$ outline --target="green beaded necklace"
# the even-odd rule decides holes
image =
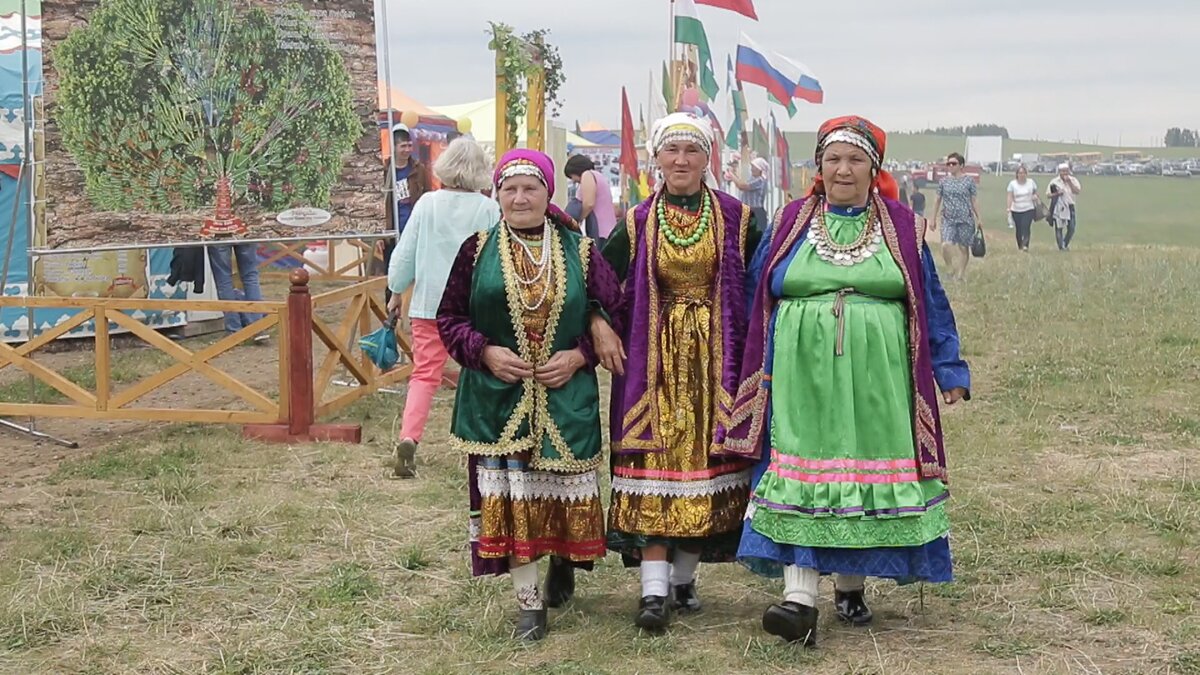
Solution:
[[[660,230],[664,237],[675,246],[682,248],[687,248],[699,242],[711,225],[712,217],[712,207],[710,194],[705,190],[702,195],[702,201],[700,211],[700,220],[694,232],[689,237],[684,237],[674,230],[667,221],[664,195],[659,197],[657,204],[657,218]]]

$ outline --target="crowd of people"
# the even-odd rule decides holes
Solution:
[[[837,118],[822,125],[814,155],[819,172],[811,189],[768,221],[761,203],[746,203],[717,189],[707,171],[715,144],[709,122],[678,112],[655,122],[646,145],[662,177],[655,192],[617,222],[597,207],[611,201],[586,159],[569,159],[563,174],[579,185],[568,214],[554,206],[555,167],[540,151],[514,150],[499,158],[489,182],[495,201],[480,194],[486,162],[474,140],[456,139],[433,166],[443,188],[417,199],[389,262],[389,287],[396,295],[413,288],[414,369],[395,458],[397,476],[416,477],[417,451],[444,361],[451,357],[462,366],[451,424],[451,446],[467,455],[470,556],[474,575],[508,574],[513,581],[519,640],[540,640],[548,629],[547,610],[571,602],[577,569],[589,569],[611,550],[639,572],[641,588],[632,620],[641,630],[664,631],[675,613],[700,611],[697,566],[738,561],[757,574],[784,578],[781,598],[763,611],[763,629],[790,642],[812,646],[816,640],[819,577],[833,574],[836,618],[860,626],[873,620],[864,592],[866,576],[910,582],[951,580],[945,455],[938,407],[969,399],[970,383],[952,312],[924,239],[925,220],[899,200],[898,183],[883,169],[887,135],[864,118]],[[978,209],[966,187],[939,189],[939,209],[954,200],[952,226]],[[608,447],[601,430],[599,368],[612,372]],[[611,502],[606,516],[602,504],[600,470],[611,472]],[[753,195],[765,168],[755,167],[743,193]]]

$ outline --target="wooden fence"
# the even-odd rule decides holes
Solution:
[[[27,308],[62,308],[78,310],[76,314],[20,346],[0,344],[0,372],[15,367],[63,396],[62,403],[0,401],[0,416],[57,417],[93,419],[243,424],[245,436],[277,441],[334,440],[357,442],[362,438],[359,425],[318,424],[316,419],[331,415],[380,388],[405,381],[411,373],[411,349],[406,338],[397,338],[408,363],[383,373],[358,350],[358,338],[374,329],[387,315],[382,302],[385,280],[377,277],[317,295],[310,294],[308,272],[302,268],[290,272],[291,289],[286,302],[210,301],[86,298],[0,297],[0,305]],[[194,352],[126,314],[138,310],[210,311],[259,313],[264,316],[250,325]],[[278,325],[278,387],[257,387],[212,364],[215,359]],[[183,407],[134,407],[135,403],[190,372],[201,376],[235,397],[247,410]],[[94,348],[91,353],[95,384],[86,388],[35,357],[44,347],[94,318],[95,324]],[[123,329],[174,360],[173,365],[118,388],[113,383],[111,330]],[[334,394],[329,389],[341,366],[347,370],[359,386]],[[337,322],[328,323],[313,310],[349,303]],[[326,350],[319,360],[314,355],[314,336]]]

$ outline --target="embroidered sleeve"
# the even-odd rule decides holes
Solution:
[[[624,296],[617,276],[611,266],[595,247],[591,246],[589,250],[589,260],[585,265],[587,272],[587,289],[589,304],[603,314],[618,335],[623,334],[623,313]],[[595,354],[590,335],[586,332],[579,338],[578,345],[590,367],[594,368],[599,362]]]
[[[452,266],[437,314],[437,323],[440,337],[450,356],[463,367],[474,370],[483,370],[482,355],[490,341],[472,325],[470,317],[470,298],[475,265],[485,237],[481,235],[472,235],[461,246]]]
[[[927,331],[936,382],[943,393],[959,387],[968,391],[966,398],[970,398],[971,379],[968,363],[961,357],[959,336],[951,306],[938,277],[935,265],[926,245],[922,244],[922,271],[924,279],[926,313],[928,322]]]
[[[621,282],[626,279],[630,262],[633,258],[633,242],[635,238],[633,234],[635,227],[633,209],[631,208],[625,223],[618,225],[607,240],[602,254]]]

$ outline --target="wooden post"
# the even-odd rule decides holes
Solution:
[[[95,361],[94,365],[96,385],[96,411],[108,411],[109,400],[111,393],[111,342],[106,307],[98,306],[95,310],[93,319],[95,328]]]
[[[507,108],[506,79],[502,52],[497,49],[496,56],[495,86],[496,124],[495,157],[497,161],[512,147],[508,125],[507,114]]]
[[[281,333],[287,352],[287,390],[280,392],[281,397],[287,397],[286,417],[275,424],[244,425],[243,434],[245,438],[274,442],[330,441],[361,443],[361,425],[315,425],[313,349],[313,306],[308,284],[310,276],[305,268],[297,268],[290,273],[291,287],[287,302],[286,325],[282,326]]]
[[[539,151],[545,152],[545,111],[546,107],[545,84],[545,69],[541,52],[536,46],[529,45],[533,59],[537,66],[536,70],[529,75],[527,89],[527,122],[528,148]]]

